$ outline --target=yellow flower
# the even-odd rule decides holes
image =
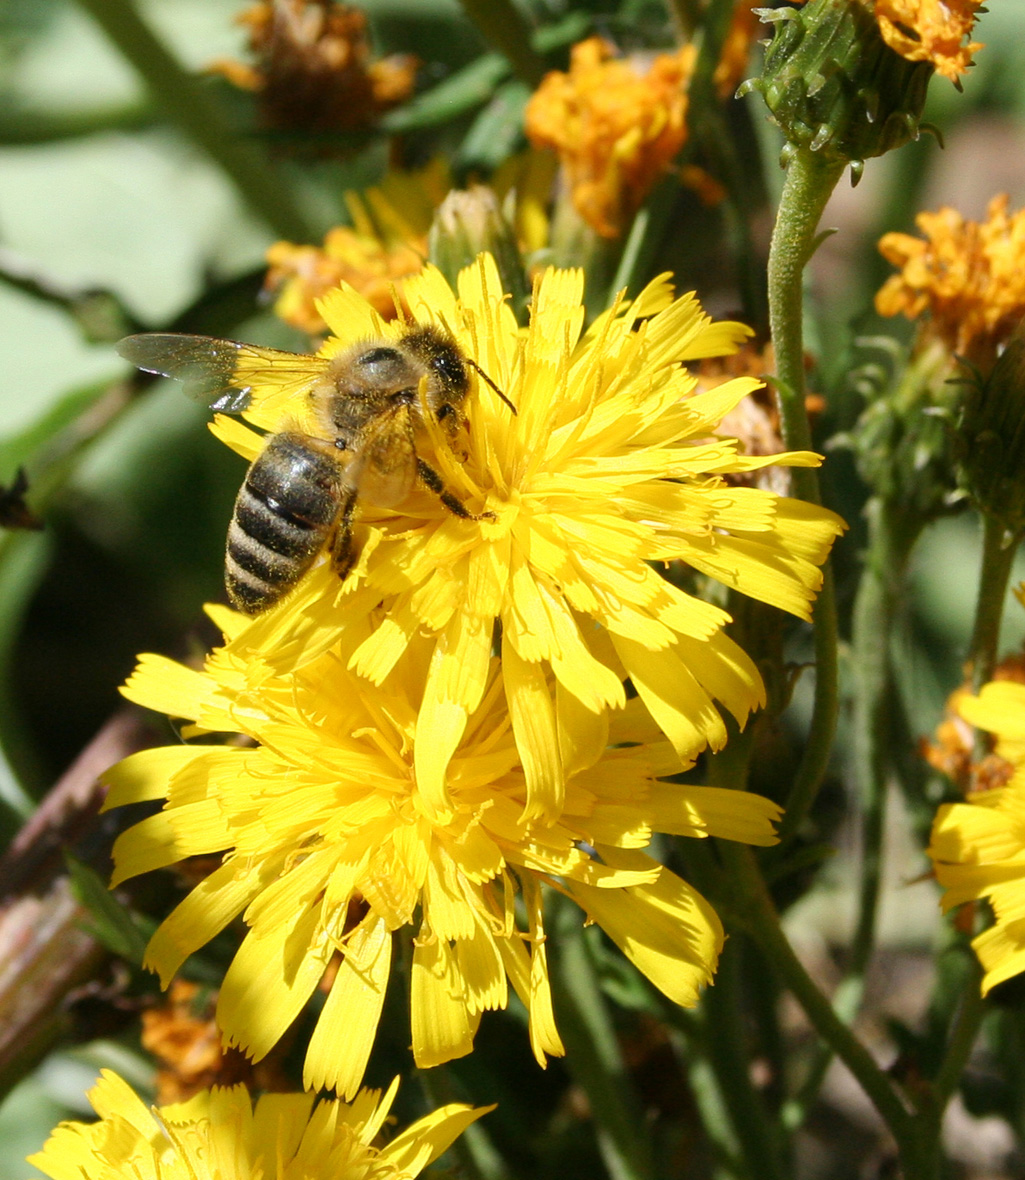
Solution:
[[[66,1122],[57,1127],[42,1149],[27,1160],[53,1180],[297,1180],[303,1176],[343,1180],[409,1180],[444,1152],[466,1127],[494,1107],[474,1109],[460,1104],[448,1104],[414,1123],[383,1146],[373,1147],[397,1092],[398,1078],[382,1098],[381,1091],[365,1090],[349,1105],[338,1100],[315,1103],[311,1093],[277,1093],[261,1095],[254,1104],[244,1086],[203,1091],[184,1103],[148,1108],[123,1079],[105,1070],[88,1097],[100,1120],[96,1123]]]
[[[359,193],[351,191],[344,194],[353,226],[337,226],[327,232],[322,247],[278,241],[269,248],[266,257],[269,269],[264,286],[278,294],[273,307],[277,315],[293,326],[312,335],[322,335],[327,327],[317,308],[317,301],[344,282],[360,292],[383,318],[392,319],[398,314],[393,301],[397,281],[420,271],[427,253],[428,232],[436,210],[450,189],[450,175],[444,160],[439,156],[422,169],[409,172],[390,170],[379,184]]]
[[[954,208],[944,207],[935,213],[921,212],[915,220],[925,239],[898,233],[885,234],[878,245],[881,253],[893,265],[901,268],[901,273],[890,277],[876,295],[876,308],[880,315],[890,316],[902,313],[910,319],[928,313],[931,331],[941,338],[952,352],[968,358],[984,369],[990,368],[997,351],[1025,313],[1025,209],[1008,214],[1009,197],[1002,193],[990,201],[985,222],[966,221]]]
[[[687,86],[696,60],[696,48],[687,45],[674,54],[657,54],[647,67],[614,56],[614,48],[601,37],[592,37],[572,47],[570,72],[553,71],[547,75],[525,109],[525,130],[533,146],[557,150],[572,189],[574,206],[585,221],[602,237],[618,237],[686,139]]]
[[[875,13],[884,41],[906,60],[931,62],[938,73],[956,83],[960,75],[966,72],[972,62],[972,56],[984,46],[975,42],[964,43],[971,33],[983,0],[876,0]]]
[[[973,946],[984,969],[983,995],[996,985],[1025,970],[1025,684],[1002,679],[986,684],[977,697],[966,696],[957,703],[962,719],[996,735],[996,755],[1012,765],[1014,771],[1006,785],[973,793],[967,802],[943,805],[938,811],[928,852],[934,863],[937,880],[946,890],[942,906],[947,910],[971,900],[988,899],[995,914],[996,923],[973,939]]]
[[[384,689],[347,670],[353,648],[372,631],[367,616],[345,641],[293,674],[268,677],[253,690],[230,646],[216,650],[200,673],[153,654],[144,656],[123,692],[131,700],[192,722],[183,736],[232,731],[251,739],[247,745],[179,745],[136,753],[108,772],[110,806],[165,798],[165,809],[122,834],[115,847],[115,883],[197,854],[224,853],[223,861],[158,928],[145,958],[166,984],[185,959],[241,914],[249,928],[219,991],[217,1019],[228,1041],[259,1061],[284,1034],[328,972],[328,994],[309,1044],[303,1084],[351,1095],[359,1085],[372,1047],[391,967],[393,932],[412,942],[411,1019],[414,1058],[422,1068],[470,1053],[482,1011],[505,1007],[510,982],[528,1010],[531,1044],[538,1061],[563,1052],[553,1018],[547,968],[541,887],[544,883],[571,898],[672,1001],[692,1006],[714,970],[723,935],[716,913],[696,891],[644,852],[654,832],[770,844],[779,808],[767,799],[741,792],[658,781],[680,770],[680,761],[636,699],[610,717],[590,712],[566,691],[556,691],[554,714],[522,717],[539,771],[564,784],[555,822],[532,821],[527,814],[531,788],[511,730],[511,717],[496,659],[485,671],[484,697],[447,769],[444,817],[417,778],[415,751],[433,643],[416,639]],[[229,636],[245,625],[242,616],[217,606],[210,611]]]
[[[680,363],[734,351],[750,331],[739,323],[711,323],[691,294],[675,300],[665,275],[630,303],[620,300],[583,332],[582,272],[547,270],[535,284],[530,328],[520,330],[503,296],[494,263],[486,254],[460,275],[458,299],[433,267],[405,282],[402,295],[416,322],[445,328],[518,409],[516,414],[480,380],[460,462],[431,421],[434,462],[448,487],[473,511],[492,511],[494,519],[460,520],[424,489],[394,512],[363,505],[361,556],[343,584],[325,554],[289,596],[241,630],[230,645],[255,682],[263,669],[286,672],[333,646],[344,632],[359,631],[359,643],[346,645],[352,670],[383,685],[409,645],[429,638],[429,673],[417,727],[416,778],[434,808],[445,811],[445,768],[483,694],[493,647],[499,641],[513,725],[530,789],[530,814],[556,814],[560,778],[538,751],[555,728],[550,678],[593,715],[625,704],[625,675],[686,763],[727,737],[716,699],[741,723],[763,700],[763,684],[753,661],[723,632],[727,612],[676,587],[650,564],[680,562],[741,592],[805,618],[822,579],[819,567],[844,523],[825,509],[755,488],[730,487],[724,477],[773,465],[818,465],[813,453],[743,456],[734,440],[714,437],[719,420],[759,383],[742,377],[697,395],[694,378]],[[334,356],[358,339],[401,336],[403,326],[383,323],[364,301],[345,288],[320,301],[321,312],[335,334],[320,353]],[[271,431],[293,421],[314,430],[302,392],[266,368],[253,375],[251,422]],[[250,459],[262,442],[235,419],[214,422],[215,433]],[[385,604],[367,635],[366,614]]]

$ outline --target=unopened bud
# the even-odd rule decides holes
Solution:
[[[738,94],[759,89],[774,119],[789,140],[783,163],[794,150],[804,148],[822,154],[824,158],[851,163],[854,181],[859,178],[864,161],[918,138],[928,83],[935,69],[930,62],[910,62],[885,44],[869,0],[812,0],[803,8],[758,9],[761,18],[774,25],[774,36],[766,52],[763,76],[744,83]]]
[[[429,259],[440,269],[454,289],[459,272],[484,252],[491,253],[497,264],[504,290],[512,295],[512,306],[518,317],[526,306],[530,292],[519,247],[512,226],[504,214],[493,191],[485,186],[475,185],[468,190],[451,190],[437,211],[429,233],[428,245]]]

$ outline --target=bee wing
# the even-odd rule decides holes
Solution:
[[[359,447],[358,454],[348,468],[348,480],[358,486],[368,501],[382,508],[392,508],[406,499],[416,484],[417,467],[413,428],[409,405],[403,404],[380,413],[368,428]]]
[[[279,389],[283,384],[293,384],[297,390],[308,384],[323,371],[324,361],[312,355],[297,354],[229,340],[193,335],[166,333],[145,333],[125,337],[115,346],[119,355],[144,371],[169,377],[182,383],[187,396],[223,413],[236,414],[248,409],[252,400],[251,390],[265,376],[272,379]]]

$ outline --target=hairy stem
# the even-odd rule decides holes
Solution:
[[[815,249],[817,228],[824,208],[843,171],[844,164],[822,159],[806,149],[799,149],[790,160],[771,243],[768,265],[769,316],[777,369],[777,395],[784,443],[788,449],[804,450],[811,449],[811,434],[805,407],[803,328],[803,272]],[[780,832],[783,842],[793,837],[812,805],[827,768],[838,711],[837,626],[835,595],[829,563],[823,569],[823,585],[814,609],[816,674],[814,703],[808,742],[792,788]],[[815,503],[822,503],[816,470],[811,467],[792,471],[796,495]]]

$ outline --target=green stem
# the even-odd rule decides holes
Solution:
[[[795,837],[814,802],[828,767],[839,709],[838,675],[838,629],[834,582],[831,565],[827,562],[823,567],[823,583],[813,611],[815,668],[815,684],[812,714],[806,744],[785,805],[785,812],[778,829],[781,850]]]
[[[981,988],[982,972],[973,956],[972,970],[968,972],[962,991],[963,998],[946,1049],[944,1057],[932,1085],[932,1095],[936,1110],[937,1126],[948,1102],[958,1086],[987,1009]]]
[[[825,159],[805,149],[798,149],[790,160],[770,246],[768,269],[771,332],[774,346],[778,381],[777,391],[783,440],[788,449],[806,450],[811,448],[811,432],[805,408],[805,385],[803,331],[803,272],[817,245],[816,233],[823,210],[846,165]],[[821,503],[815,468],[793,470],[795,489],[801,498]]]
[[[707,1040],[709,1059],[738,1144],[746,1162],[748,1174],[761,1180],[784,1180],[785,1173],[780,1160],[780,1145],[761,1096],[752,1082],[750,1055],[745,1044],[743,1015],[745,1007],[741,993],[739,970],[744,939],[731,939],[720,959],[713,987],[705,993],[701,1004],[707,1023]]]
[[[1004,527],[994,517],[986,516],[984,520],[983,549],[975,619],[969,654],[974,692],[978,692],[982,685],[991,679],[997,659],[1000,630],[1007,590],[1014,558],[1022,535],[1009,536]]]
[[[789,449],[811,450],[811,434],[805,407],[803,328],[803,272],[814,251],[818,224],[823,210],[844,169],[844,164],[825,160],[806,149],[798,149],[791,158],[774,229],[768,263],[769,315],[777,369],[777,394],[784,445]],[[814,608],[816,673],[814,702],[808,742],[792,787],[780,833],[782,842],[793,838],[810,809],[827,768],[838,711],[837,621],[834,585],[829,564],[823,568],[823,586]],[[817,504],[822,502],[816,469],[799,468],[791,471],[796,495]]]
[[[833,997],[833,1009],[846,1025],[855,1019],[864,990],[866,969],[874,947],[882,865],[882,851],[888,780],[892,765],[893,736],[893,680],[889,646],[905,580],[906,567],[922,521],[910,521],[899,505],[877,496],[866,507],[869,535],[865,565],[854,606],[851,663],[854,673],[853,742],[857,781],[861,800],[861,860],[858,917],[847,974]],[[815,1097],[833,1055],[827,1046],[813,1065],[797,1099],[788,1105],[787,1125],[799,1125]]]
[[[589,1100],[602,1158],[612,1180],[649,1180],[654,1175],[649,1141],[640,1119],[640,1105],[620,1053],[618,1040],[595,974],[576,907],[567,902],[557,905],[554,916],[558,932],[558,961],[551,977],[560,1033],[566,1046],[568,1069]]]
[[[744,1042],[744,1005],[741,994],[739,967],[742,945],[740,940],[731,940],[720,959],[713,987],[702,998],[702,1011],[706,1018],[708,1055],[724,1103],[728,1111],[736,1142],[745,1158],[750,1175],[773,1180],[784,1176],[779,1142],[766,1111],[764,1100],[752,1083],[749,1055]],[[739,733],[731,723],[729,740],[724,748],[708,759],[708,785],[742,791],[747,789],[753,745],[752,728]],[[708,856],[713,850],[704,847],[707,842],[699,842],[699,848],[687,850],[687,880],[695,879],[699,889],[717,896],[723,889],[722,873],[694,873],[694,851]]]
[[[720,854],[738,895],[743,901],[742,911],[746,928],[762,949],[766,957],[798,1001],[821,1038],[831,1047],[849,1069],[901,1145],[917,1142],[917,1130],[913,1116],[905,1107],[891,1081],[848,1027],[839,1019],[827,997],[822,993],[807,973],[784,934],[775,908],[749,848],[721,841]]]
[[[873,949],[882,869],[882,847],[888,777],[892,766],[893,734],[893,683],[890,644],[905,585],[905,574],[911,551],[921,528],[921,521],[909,521],[901,506],[887,499],[874,498],[868,503],[869,545],[854,608],[851,663],[854,670],[854,752],[862,815],[862,848],[859,917],[852,948],[849,975],[861,981]]]
[[[506,57],[521,80],[533,88],[537,87],[545,73],[545,62],[534,50],[532,43],[532,30],[518,7],[510,0],[461,0],[462,7],[487,41]]]
[[[287,187],[276,174],[271,161],[255,142],[242,140],[223,115],[221,108],[201,81],[185,70],[141,19],[131,0],[78,0],[136,69],[166,114],[223,169],[235,185],[247,205],[281,237],[296,241],[312,241],[314,234]]]

